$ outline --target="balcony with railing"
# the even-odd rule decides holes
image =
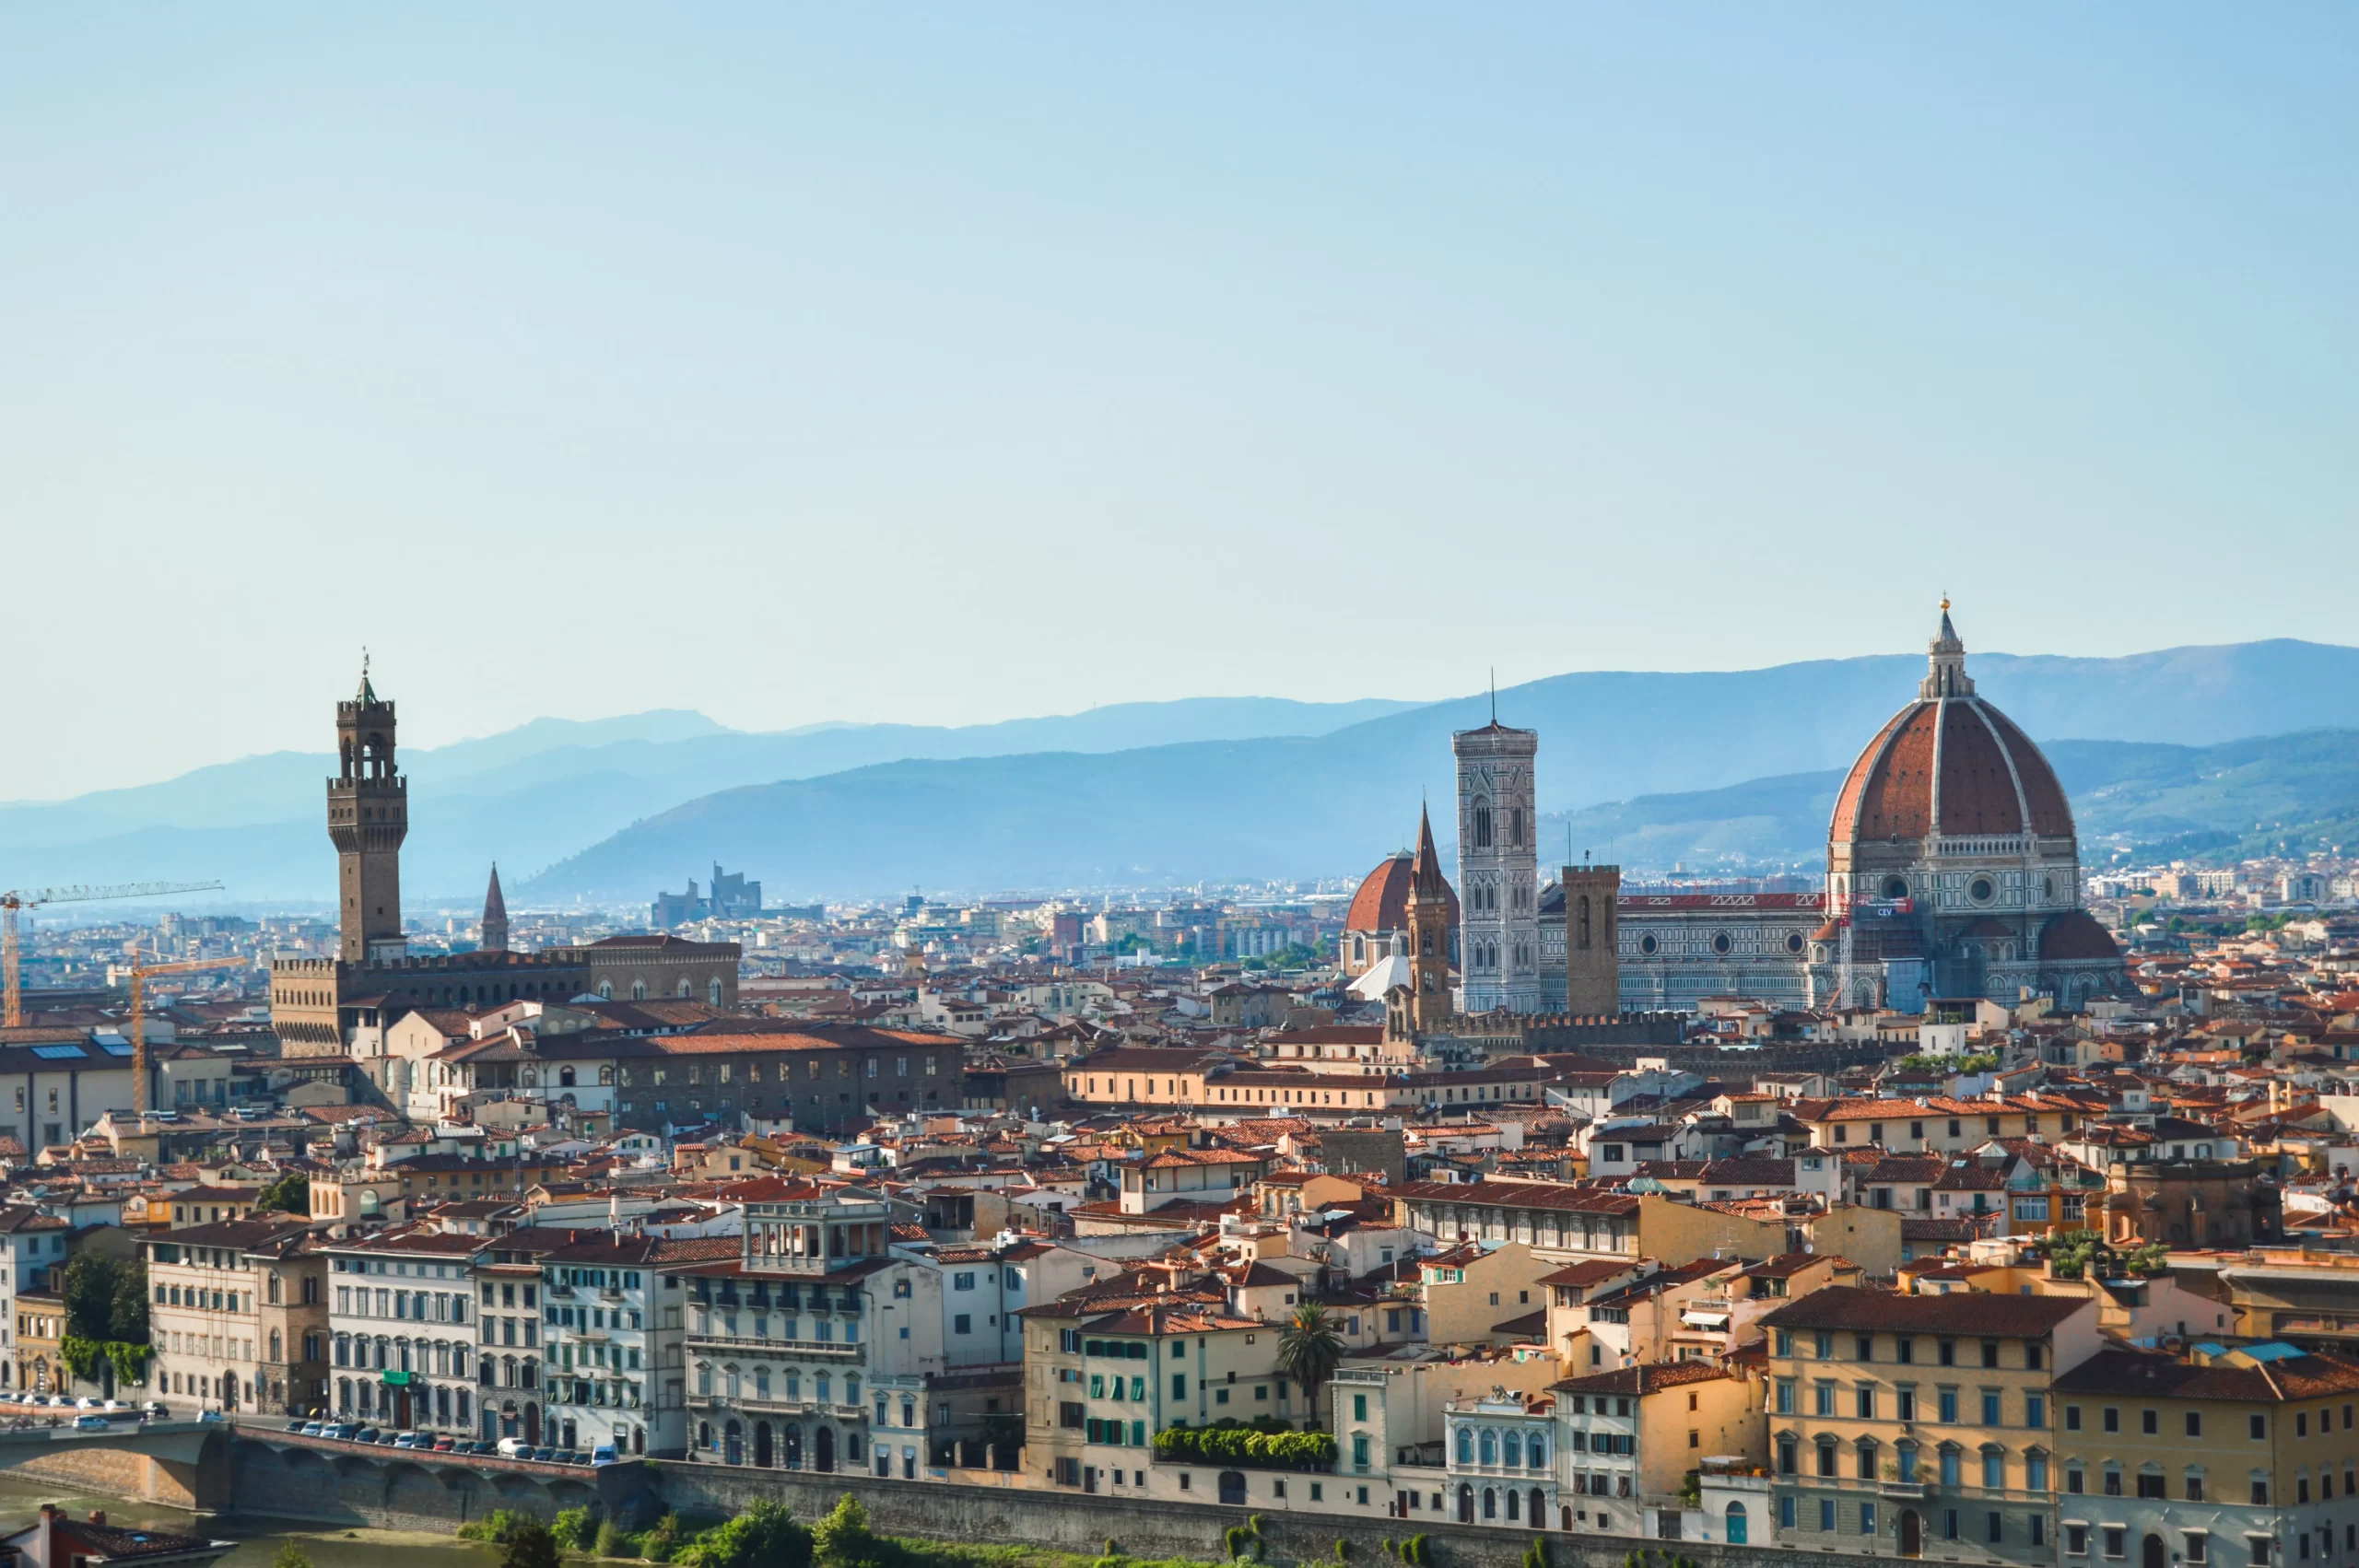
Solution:
[[[692,1354],[703,1350],[714,1354],[754,1354],[854,1363],[864,1361],[865,1341],[820,1340],[691,1331],[686,1337],[687,1347]]]

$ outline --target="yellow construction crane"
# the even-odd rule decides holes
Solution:
[[[253,962],[251,958],[231,956],[147,964],[135,963],[130,972],[130,1024],[135,1079],[135,1115],[144,1118],[149,1111],[149,1063],[144,1026],[143,1000],[144,984],[149,976],[187,973],[228,967],[246,967]]]
[[[5,969],[5,1012],[0,1017],[9,1028],[23,1024],[20,975],[18,910],[49,904],[139,898],[221,889],[218,881],[194,883],[149,883],[102,886],[75,886],[0,892],[0,969]]]

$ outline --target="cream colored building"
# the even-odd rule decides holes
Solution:
[[[191,1226],[154,1235],[142,1241],[150,1296],[151,1390],[168,1404],[229,1412],[284,1413],[290,1400],[284,1337],[291,1323],[283,1305],[264,1314],[268,1281],[292,1274],[291,1244],[307,1234],[308,1222],[296,1216],[272,1215]],[[275,1327],[282,1336],[282,1359],[270,1361],[268,1336]],[[310,1382],[299,1355],[295,1382]]]
[[[1828,1287],[1762,1316],[1769,1339],[1768,1429],[1776,1543],[1804,1549],[2019,1564],[2049,1564],[2058,1561],[2056,1377],[2099,1352],[2096,1305],[2084,1298],[1952,1294],[1908,1296],[1850,1287]]]

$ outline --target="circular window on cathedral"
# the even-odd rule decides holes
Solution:
[[[1904,878],[1897,876],[1886,878],[1883,886],[1883,896],[1888,900],[1897,900],[1905,898],[1908,895],[1908,885]]]
[[[1733,944],[1732,940],[1727,932],[1715,933],[1712,939],[1712,948],[1717,954],[1725,955],[1731,952]]]
[[[1800,954],[1804,949],[1804,938],[1799,933],[1791,933],[1787,937],[1786,947],[1790,954]]]
[[[1978,904],[1988,904],[1995,895],[1995,886],[1991,879],[1986,876],[1976,876],[1969,883],[1967,891],[1972,901]]]
[[[1642,935],[1637,945],[1641,953],[1651,955],[1658,951],[1658,940],[1652,933]]]

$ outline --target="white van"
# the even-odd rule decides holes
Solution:
[[[504,1437],[497,1444],[497,1451],[501,1457],[515,1457],[521,1453],[529,1450],[533,1445],[521,1437]]]

